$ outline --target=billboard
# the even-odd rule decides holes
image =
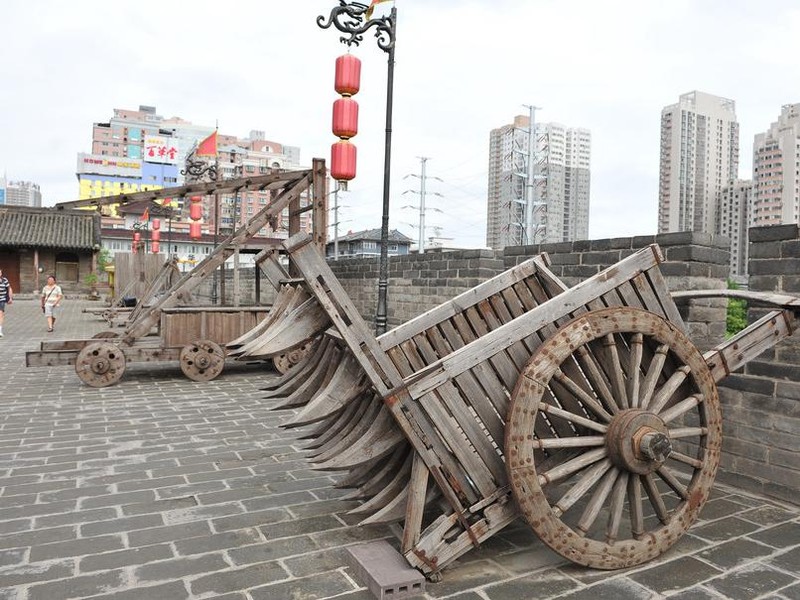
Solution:
[[[149,135],[145,137],[142,157],[145,161],[150,162],[169,164],[176,164],[179,159],[179,154],[177,141],[171,138]]]
[[[77,174],[87,174],[106,175],[127,178],[140,178],[142,170],[142,160],[122,157],[112,157],[92,154],[78,153]]]

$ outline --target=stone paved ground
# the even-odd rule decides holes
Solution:
[[[86,337],[103,328],[102,322],[80,313],[81,302],[69,301],[55,333],[46,335],[43,317],[33,301],[19,301],[9,308],[5,336],[0,342],[0,600],[57,600],[63,598],[165,599],[212,598],[235,600],[339,598],[365,600],[371,596],[353,580],[342,556],[347,545],[391,535],[382,527],[357,528],[346,512],[356,504],[342,500],[331,476],[310,470],[293,435],[276,427],[287,416],[269,411],[274,401],[261,399],[257,388],[271,373],[258,366],[232,366],[217,380],[203,385],[183,378],[176,364],[133,364],[119,385],[99,390],[82,385],[69,367],[25,369],[22,356],[42,338],[65,339]],[[699,522],[672,550],[656,562],[623,573],[596,572],[568,565],[544,548],[525,526],[512,526],[447,570],[441,583],[429,585],[429,598],[501,600],[526,598],[615,599],[675,596],[682,598],[800,599],[800,507],[781,505],[718,485]]]

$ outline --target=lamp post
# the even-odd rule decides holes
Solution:
[[[391,147],[394,67],[395,59],[396,19],[396,7],[392,8],[389,16],[371,19],[366,19],[370,7],[362,3],[339,0],[339,6],[332,9],[327,21],[322,15],[317,17],[317,23],[320,28],[326,29],[333,25],[337,30],[348,35],[340,37],[340,41],[348,46],[359,45],[367,31],[374,27],[378,47],[388,54],[385,144],[380,262],[379,265],[378,300],[375,322],[376,335],[385,333],[387,324],[388,256]]]
[[[181,174],[185,177],[187,183],[202,181],[206,175],[210,181],[218,182],[219,176],[218,162],[216,159],[213,163],[200,160],[193,154],[195,150],[192,150],[186,157],[185,169],[181,170]],[[213,240],[214,248],[216,248],[219,228],[219,194],[215,192],[214,199],[214,225]],[[215,270],[212,285],[212,304],[216,304],[217,300],[217,273]],[[223,304],[224,302],[224,289],[223,291]]]

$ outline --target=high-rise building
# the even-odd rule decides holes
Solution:
[[[753,189],[751,225],[757,226],[796,223],[800,222],[800,103],[784,105],[777,122],[772,123],[766,132],[757,134],[754,139],[753,156]]]
[[[730,276],[739,281],[745,281],[747,272],[748,246],[747,230],[750,223],[750,215],[752,203],[753,182],[749,180],[737,180],[722,188],[720,193],[719,214],[719,233],[730,238]]]
[[[697,91],[680,95],[678,103],[667,106],[662,110],[661,126],[658,233],[681,231],[719,232],[721,190],[736,180],[738,172],[739,148],[739,127],[735,116],[735,101]]]
[[[35,207],[41,207],[42,201],[40,186],[32,182],[26,181],[7,181],[4,177],[0,177],[0,205]]]
[[[491,131],[490,138],[487,215],[487,246],[498,249],[513,245],[580,240],[588,238],[588,224],[590,189],[591,134],[587,129],[566,127],[557,123],[536,123],[532,165],[534,177],[528,178],[530,117],[517,115],[512,123]],[[527,224],[528,218],[533,218],[533,224]],[[532,201],[532,209],[525,210]]]

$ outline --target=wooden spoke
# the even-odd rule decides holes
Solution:
[[[642,506],[642,495],[640,479],[638,475],[630,475],[628,482],[628,488],[627,492],[628,498],[631,526],[631,532],[633,539],[640,540],[644,534],[644,520]]]
[[[639,403],[640,385],[641,365],[643,353],[643,337],[642,333],[636,333],[631,337],[630,344],[630,349],[628,375],[629,375],[628,390],[628,395],[632,408],[639,408]]]
[[[565,375],[561,369],[558,369],[554,375],[554,380],[561,384],[577,397],[584,405],[587,408],[606,422],[610,421],[612,417],[610,413],[606,411],[604,407],[571,379]]]
[[[555,482],[564,479],[569,476],[604,458],[607,453],[606,448],[600,448],[585,453],[579,456],[549,470],[539,475],[539,480],[542,485]]]
[[[669,515],[660,492],[657,487],[655,479],[652,474],[642,475],[641,478],[646,492],[649,498],[651,504],[655,510],[656,515],[663,524],[667,524],[669,519]]]
[[[679,329],[653,313],[623,305],[584,312],[543,341],[521,373],[521,381],[512,394],[506,426],[505,451],[509,485],[526,521],[547,545],[568,559],[597,569],[632,567],[657,556],[673,545],[695,520],[708,497],[719,462],[721,443],[721,417],[715,382],[702,355]],[[684,481],[677,464],[690,473]],[[568,391],[573,401],[559,402]],[[551,392],[555,385],[560,395]]]
[[[650,401],[642,403],[642,408],[657,414],[661,411],[678,388],[686,379],[690,371],[689,367],[684,365],[672,374],[667,381],[652,397]]]
[[[603,424],[565,410],[559,408],[544,402],[539,402],[539,411],[565,419],[575,424],[603,433],[607,431],[607,425]]]
[[[687,489],[666,466],[662,466],[656,471],[661,478],[680,498],[684,500],[688,499],[688,494]]]
[[[616,541],[622,519],[623,511],[625,507],[625,499],[627,492],[629,474],[626,470],[619,473],[614,485],[611,495],[610,511],[609,518],[606,530],[606,543],[610,544]]]
[[[596,520],[615,484],[619,477],[619,471],[617,467],[611,466],[605,473],[601,481],[583,512],[576,526],[579,534],[586,535]]]
[[[612,462],[608,459],[604,459],[591,467],[579,478],[575,485],[571,488],[557,501],[553,507],[553,511],[558,515],[562,514],[568,510],[592,488],[608,470],[612,468]]]
[[[682,428],[669,429],[669,435],[671,439],[677,439],[689,437],[698,437],[708,435],[708,428],[704,427],[682,427]]]
[[[585,346],[581,346],[577,352],[577,359],[586,376],[593,388],[605,405],[608,410],[613,414],[619,413],[619,407],[616,402],[601,369],[597,363],[594,357]]]
[[[610,370],[609,376],[616,401],[620,408],[624,410],[630,407],[628,399],[625,380],[625,376],[620,359],[616,340],[613,334],[609,333],[604,337],[604,345],[610,359],[609,371]]]
[[[689,465],[697,469],[701,469],[703,465],[703,461],[699,459],[693,458],[687,455],[677,451],[673,451],[669,456],[670,459]]]
[[[659,415],[662,420],[666,423],[669,423],[691,410],[702,402],[703,402],[703,396],[699,394],[695,394],[676,404],[666,411]]]
[[[537,443],[540,449],[558,449],[572,447],[580,447],[605,446],[605,436],[578,436],[571,438],[557,438],[539,439]]]
[[[657,384],[665,363],[669,348],[666,344],[662,344],[656,350],[645,377],[640,394],[638,406],[644,407],[648,404]]]

